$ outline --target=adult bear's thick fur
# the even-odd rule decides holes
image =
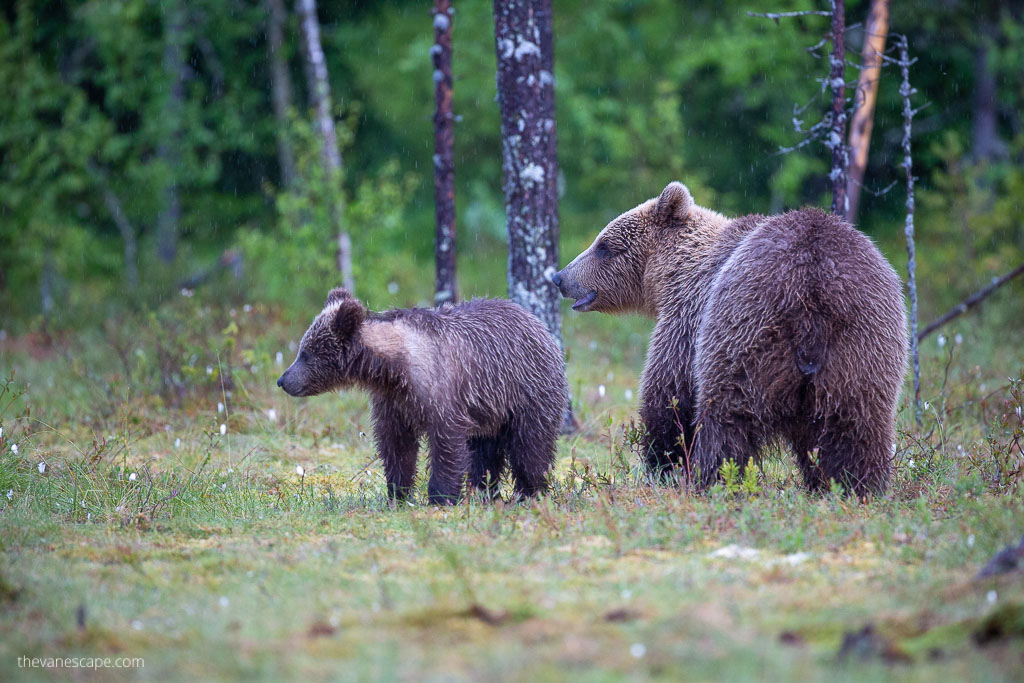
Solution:
[[[687,188],[675,181],[655,198],[614,219],[587,249],[554,277],[564,296],[576,299],[574,309],[613,312],[643,312],[656,318],[641,384],[641,416],[647,428],[645,455],[650,469],[660,472],[679,466],[700,475],[694,482],[700,489],[715,482],[724,457],[745,465],[762,444],[780,437],[791,444],[807,486],[822,491],[832,478],[857,494],[884,492],[890,477],[897,402],[904,375],[908,343],[901,281],[872,242],[843,219],[813,208],[767,217],[755,215],[732,219],[695,205]]]

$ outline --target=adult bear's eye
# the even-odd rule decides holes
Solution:
[[[595,255],[600,258],[608,258],[614,255],[611,250],[608,246],[606,242],[602,241],[595,245]]]

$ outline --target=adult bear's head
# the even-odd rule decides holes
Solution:
[[[579,311],[624,312],[649,311],[651,306],[651,292],[645,292],[645,273],[650,256],[656,250],[676,241],[675,237],[683,230],[694,205],[689,191],[683,184],[675,181],[667,185],[658,198],[650,200],[622,214],[608,224],[589,247],[552,278],[564,297],[575,299],[573,309]]]

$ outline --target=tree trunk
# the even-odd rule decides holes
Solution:
[[[343,227],[344,208],[341,181],[342,163],[334,123],[327,67],[321,43],[315,0],[298,0],[298,4],[304,38],[310,94],[314,106],[317,124],[322,144],[322,160],[325,172],[327,191],[326,195],[332,227],[336,232],[338,265],[344,287],[354,294],[354,285],[351,260],[350,239]]]
[[[561,345],[560,294],[551,279],[558,266],[557,169],[553,67],[552,14],[550,0],[494,0],[495,33],[497,60],[497,87],[501,121],[506,222],[509,243],[508,280],[510,298],[538,317]],[[572,425],[571,408],[566,414],[567,428]]]
[[[294,152],[288,134],[288,110],[291,104],[291,82],[286,57],[283,53],[283,28],[287,14],[282,0],[267,0],[268,17],[267,32],[272,92],[272,103],[277,125],[277,151],[280,173],[281,184],[285,189],[292,186],[295,175],[295,167]]]
[[[833,188],[832,212],[843,216],[847,215],[849,209],[848,198],[846,194],[847,150],[845,145],[847,120],[845,98],[845,0],[831,0],[832,9],[831,34],[833,47],[830,59],[830,72],[829,83],[832,93],[831,130],[826,144],[832,150],[832,165],[830,176]]]
[[[173,0],[163,5],[163,71],[169,85],[163,109],[163,116],[167,129],[157,149],[157,156],[161,163],[164,176],[161,194],[161,207],[156,220],[158,258],[166,263],[171,263],[176,258],[181,210],[178,188],[178,179],[180,172],[180,149],[182,133],[184,101],[184,88],[188,67],[184,59],[186,10],[179,0]]]
[[[453,127],[454,121],[452,104],[453,84],[451,67],[452,47],[452,22],[454,11],[450,0],[435,0],[433,15],[435,42],[430,51],[432,56],[436,106],[434,118],[434,131],[435,153],[433,160],[436,225],[435,248],[435,304],[454,301],[457,297],[456,264],[456,234],[454,192]]]
[[[847,182],[848,208],[845,214],[847,220],[854,222],[856,218],[864,175],[867,163],[877,97],[889,20],[889,0],[872,0],[864,32],[864,39],[861,58],[862,63],[856,95],[854,111],[849,133],[850,163]]]
[[[1003,157],[1007,154],[1007,145],[999,138],[997,121],[996,80],[989,64],[987,39],[992,30],[991,26],[983,23],[979,30],[980,35],[975,53],[974,70],[974,89],[972,105],[972,156],[976,162]]]

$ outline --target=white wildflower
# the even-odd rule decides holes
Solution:
[[[967,546],[972,549],[975,543],[975,535],[973,534],[969,534],[967,538]]]
[[[206,373],[207,375],[211,375],[213,374],[213,370],[212,366],[208,366],[210,365],[206,366]]]
[[[225,596],[221,596],[219,599],[219,603],[220,607],[225,608],[229,607],[229,599]]]
[[[283,353],[279,351],[278,351],[275,356],[275,362],[278,367],[284,366],[283,365]]]
[[[912,469],[915,467],[915,463],[913,458],[910,458],[908,462],[908,468]]]
[[[227,429],[226,424],[222,423],[220,425],[220,433],[222,436],[226,435]]]
[[[277,418],[277,414],[275,409],[272,408],[267,411],[267,416],[270,421],[275,422]]]
[[[7,499],[9,500],[13,499],[13,489],[9,489],[7,493],[6,494]]]
[[[16,444],[11,444],[10,451],[11,449],[12,453],[17,454],[19,449],[18,444],[14,443]]]
[[[630,389],[626,389],[624,392],[624,396],[627,401],[632,400],[633,396],[633,391]]]
[[[606,393],[606,389],[605,385],[602,384],[598,386],[598,393],[600,397],[604,397]]]
[[[128,479],[133,482],[137,480],[137,475],[134,471],[129,475]]]
[[[243,307],[243,311],[246,313],[250,313],[253,307],[249,304],[244,304]]]
[[[937,341],[939,348],[943,348],[945,346],[946,342],[946,338],[944,335],[940,334],[941,335],[938,335]]]
[[[296,473],[300,476],[304,476],[304,469],[301,465],[297,465],[295,469]]]
[[[394,281],[390,281],[387,286],[387,290],[389,294],[394,295],[398,293],[400,288],[398,283]]]
[[[986,595],[986,599],[989,604],[994,604],[997,600],[998,596],[996,590],[989,590]]]
[[[930,402],[926,401],[925,401],[923,405],[924,410],[929,410],[931,409],[931,405]]]
[[[174,442],[174,445],[175,449],[180,449],[181,445],[181,440],[180,438],[176,438]]]
[[[47,467],[45,462],[40,462],[38,465],[38,470],[40,474],[45,473]]]
[[[635,643],[630,646],[629,652],[631,656],[637,659],[643,658],[646,653],[646,647],[641,643]]]
[[[222,413],[225,411],[225,407],[223,403],[224,402],[218,402],[217,406],[218,412],[218,413]]]
[[[226,482],[224,483],[222,483],[221,490],[223,491],[221,492],[226,491]]]
[[[139,620],[135,620],[131,622],[131,625],[134,630],[139,631],[143,629],[143,623]]]
[[[954,338],[955,344],[960,345],[961,345],[963,341],[963,337],[961,333],[957,333]]]
[[[631,598],[632,594],[631,590],[627,589],[623,589],[620,594],[622,599],[624,600],[628,600]]]

